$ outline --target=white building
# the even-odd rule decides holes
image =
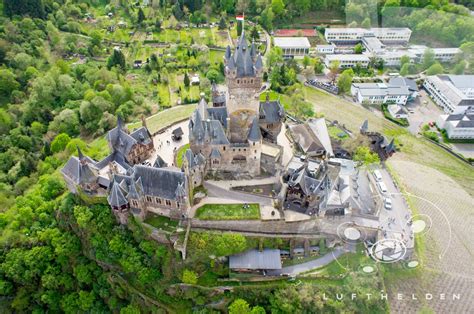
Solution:
[[[432,98],[439,106],[443,108],[446,113],[451,113],[464,110],[470,106],[474,106],[474,75],[440,75],[436,76],[427,76],[423,85]]]
[[[332,44],[328,45],[316,45],[316,51],[320,54],[334,54],[336,46]]]
[[[400,105],[405,105],[408,100],[410,93],[407,86],[393,86],[388,84],[382,83],[353,83],[351,87],[351,93],[354,98],[360,103],[377,104],[392,103]]]
[[[405,86],[409,89],[410,95],[408,101],[413,100],[419,95],[419,90],[417,84],[414,80],[399,76],[400,77],[393,77],[389,80],[388,84],[392,86]]]
[[[458,48],[431,48],[432,52],[433,50],[435,60],[445,63],[454,61],[454,58],[462,51]],[[426,46],[422,45],[413,45],[406,51],[406,55],[408,55],[413,62],[422,62],[425,51],[430,48]]]
[[[385,45],[376,37],[374,36],[370,36],[372,37],[364,37],[362,38],[362,42],[365,47],[367,52],[370,52],[376,54],[382,53],[385,49]]]
[[[330,67],[332,63],[338,61],[339,63],[339,67],[342,68],[348,68],[356,66],[358,63],[362,68],[367,68],[370,61],[369,57],[367,55],[361,54],[335,54],[331,55],[326,55],[324,62],[326,66],[326,67]]]
[[[325,28],[325,35],[326,41],[333,43],[353,43],[360,42],[363,37],[375,37],[385,44],[391,44],[396,43],[405,44],[409,42],[412,31],[408,28],[373,28],[369,29],[357,28]]]
[[[450,114],[440,115],[436,123],[440,129],[445,129],[449,139],[474,139],[474,107],[469,107],[456,114]]]
[[[408,113],[405,108],[400,105],[396,104],[390,104],[392,105],[388,105],[387,108],[390,114],[393,118],[400,119],[407,119],[408,117]]]
[[[304,56],[308,54],[311,47],[309,40],[305,37],[274,37],[274,45],[281,48],[283,51],[283,57],[287,58],[300,57]]]

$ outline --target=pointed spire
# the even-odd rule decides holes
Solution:
[[[262,59],[261,54],[258,54],[255,65],[256,70],[258,71],[262,69],[263,69],[263,63]]]
[[[389,143],[385,149],[386,153],[390,153],[395,152],[395,148],[394,139],[393,137],[390,143]]]
[[[363,123],[360,128],[360,132],[363,133],[369,132],[368,131],[368,119],[366,119]]]
[[[254,117],[248,136],[248,140],[253,142],[257,142],[261,140],[261,133],[260,128],[258,124],[258,120],[257,117]]]
[[[207,112],[208,105],[204,95],[204,93],[202,93],[201,96],[201,98],[198,105],[198,110],[200,114],[202,119],[205,120],[208,118],[208,110]]]
[[[256,49],[255,42],[253,39],[252,42],[250,52],[252,59],[256,59],[255,58],[257,54]]]
[[[84,156],[79,146],[77,144],[76,146],[78,154],[78,158],[81,162],[84,158]]]
[[[117,181],[114,181],[110,193],[108,197],[108,202],[110,206],[114,207],[119,208],[122,206],[127,204],[128,202],[124,195],[123,194],[121,189]]]
[[[230,59],[232,55],[231,50],[231,48],[229,44],[226,49],[225,55],[225,59],[228,60]]]
[[[121,114],[117,115],[117,128],[120,130],[124,129],[123,128],[123,121],[121,115],[119,115]]]

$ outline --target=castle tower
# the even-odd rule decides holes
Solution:
[[[263,67],[263,63],[260,55],[256,55],[256,50],[255,46],[249,48],[245,37],[245,33],[243,31],[233,55],[229,54],[229,47],[225,55],[225,63],[226,67],[225,72],[229,96],[226,104],[228,115],[230,119],[230,129],[229,131],[232,142],[245,142],[250,127],[259,110],[259,93],[262,85]]]

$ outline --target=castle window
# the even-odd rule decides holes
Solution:
[[[253,83],[253,79],[252,78],[250,82]]]
[[[147,202],[151,203],[152,202],[152,198],[150,196],[146,196],[146,198]]]
[[[237,80],[237,84],[240,84],[240,80]]]
[[[255,155],[257,152],[257,150],[255,150]]]
[[[225,145],[224,147],[223,145],[223,151],[227,150],[226,149]]]
[[[170,200],[166,200],[166,204],[167,206],[171,206],[171,201]]]
[[[255,146],[255,142],[254,141],[253,146]]]

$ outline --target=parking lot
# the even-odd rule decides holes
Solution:
[[[407,103],[406,107],[409,111],[408,118],[410,125],[407,129],[413,134],[417,134],[423,125],[430,122],[434,122],[438,119],[439,115],[444,114],[443,110],[436,105],[428,96],[425,90],[420,89],[420,94],[414,102]]]

